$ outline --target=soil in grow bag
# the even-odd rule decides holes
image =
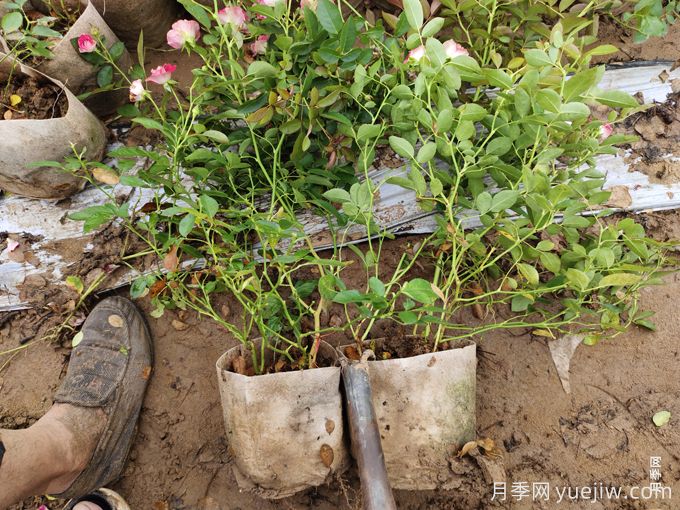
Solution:
[[[314,366],[309,367],[307,359],[298,353],[291,353],[292,361],[284,356],[276,354],[272,357],[269,352],[265,354],[265,363],[263,368],[260,373],[256,372],[252,356],[248,355],[240,355],[235,358],[230,366],[226,367],[227,370],[242,375],[251,376],[289,372],[312,368],[334,367],[336,359],[320,351],[317,355]],[[257,352],[259,357],[260,351]]]
[[[367,339],[367,345],[374,353],[377,360],[396,359],[403,359],[433,352],[433,341],[406,335],[402,333],[391,334],[377,343]],[[358,361],[361,357],[361,353],[357,345],[348,345],[343,348],[343,353],[349,360]],[[436,351],[445,351],[453,347],[447,342],[442,342],[437,347]]]
[[[0,114],[4,120],[11,120],[26,119],[41,120],[64,117],[68,109],[68,100],[62,89],[55,84],[46,81],[42,82],[37,79],[17,74],[0,92]]]

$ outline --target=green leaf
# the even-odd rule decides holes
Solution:
[[[384,297],[386,289],[382,281],[376,277],[374,276],[369,278],[368,284],[371,291],[379,296]]]
[[[489,142],[486,147],[486,153],[490,155],[501,156],[507,153],[512,147],[513,141],[508,137],[496,137]]]
[[[636,274],[632,273],[615,273],[603,277],[599,284],[600,287],[615,286],[627,286],[634,285],[640,282],[642,278],[641,275]]]
[[[79,294],[83,294],[82,293],[84,289],[84,285],[80,277],[73,275],[66,277],[66,285],[74,290]]]
[[[561,99],[558,93],[551,89],[540,89],[535,95],[537,103],[543,108],[549,112],[558,113],[560,109],[561,103]]]
[[[415,324],[418,321],[418,317],[416,313],[411,311],[402,311],[398,313],[399,320],[404,324],[407,325]]]
[[[402,287],[402,293],[416,301],[425,304],[432,304],[437,299],[437,295],[432,288],[431,283],[421,278],[416,278],[409,281]]]
[[[163,127],[158,121],[151,119],[143,117],[133,118],[132,122],[139,124],[148,129],[158,130],[159,131],[163,131]]]
[[[601,104],[615,108],[638,107],[639,105],[638,101],[631,95],[621,91],[613,90],[599,90],[592,93],[592,97]]]
[[[646,319],[637,319],[632,322],[637,325],[651,331],[656,331],[657,329],[656,325],[653,321]]]
[[[460,112],[460,119],[463,120],[474,121],[472,122],[483,120],[487,114],[487,110],[481,106],[475,103],[467,103],[458,108]]]
[[[514,101],[516,110],[520,117],[524,117],[530,112],[531,104],[531,99],[526,91],[523,88],[519,87],[515,89],[515,96]]]
[[[399,155],[405,158],[413,159],[414,153],[414,149],[410,142],[403,138],[395,136],[389,136],[389,143],[392,149]]]
[[[584,272],[574,268],[569,268],[566,272],[566,277],[570,284],[578,290],[583,291],[587,289],[590,282],[590,279]]]
[[[277,69],[272,65],[267,62],[258,60],[253,62],[248,66],[247,75],[252,76],[259,78],[263,78],[276,77],[278,73]]]
[[[600,67],[595,67],[579,72],[569,78],[564,85],[564,89],[563,94],[565,101],[570,101],[588,91],[600,81],[602,70]]]
[[[179,224],[179,232],[181,236],[185,237],[191,232],[193,228],[195,223],[195,219],[194,215],[190,214],[186,214],[182,219]]]
[[[351,200],[350,194],[346,190],[339,188],[334,188],[323,193],[323,196],[327,199],[332,202],[341,203],[350,202]]]
[[[382,126],[378,124],[363,124],[358,128],[356,138],[357,142],[361,142],[365,140],[374,138],[380,135],[382,130]]]
[[[519,191],[515,190],[503,190],[493,196],[492,203],[490,210],[493,212],[500,212],[510,208],[515,204],[519,196]]]
[[[211,28],[211,20],[205,7],[201,5],[197,2],[193,0],[178,0],[180,4],[182,4],[187,11],[193,17],[202,25],[206,28]]]
[[[338,292],[333,296],[332,300],[337,303],[341,304],[358,303],[364,301],[365,298],[363,294],[357,290],[352,289],[350,290],[343,290]]]
[[[104,88],[111,84],[113,77],[113,67],[110,65],[104,65],[98,72],[96,77],[98,86]]]
[[[438,34],[444,25],[445,19],[440,17],[435,17],[430,20],[423,28],[421,33],[424,38],[432,37]]]
[[[319,22],[327,32],[334,35],[339,33],[343,26],[342,18],[338,7],[333,3],[328,0],[318,0],[316,15]]]
[[[544,267],[549,271],[555,274],[559,273],[561,266],[561,260],[556,254],[548,252],[544,252],[540,254],[540,260]]]
[[[539,284],[539,275],[536,269],[532,266],[528,264],[524,263],[518,263],[517,267],[522,276],[527,280],[530,285],[535,286]]]
[[[671,417],[671,413],[667,410],[663,410],[658,412],[653,415],[652,420],[657,427],[661,427],[665,425],[670,421]]]
[[[403,10],[409,25],[413,30],[419,31],[423,23],[424,16],[422,6],[419,0],[403,0]]]
[[[554,65],[549,56],[542,50],[536,49],[530,49],[524,52],[524,56],[528,64],[534,67],[542,67]]]
[[[208,195],[200,195],[199,202],[201,206],[202,212],[206,213],[211,219],[215,216],[219,209],[219,205],[217,201],[213,198]]]
[[[475,200],[475,205],[480,215],[484,215],[491,210],[493,199],[490,193],[484,191],[477,196]]]
[[[10,12],[4,16],[0,22],[0,26],[5,33],[10,33],[18,30],[22,26],[23,22],[23,15],[19,12]]]
[[[533,299],[530,295],[524,294],[520,294],[514,296],[511,301],[511,310],[514,312],[522,312],[528,309],[529,305],[533,303]]]
[[[229,142],[227,135],[219,131],[215,130],[207,130],[200,134],[206,137],[219,143],[225,143],[225,144]]]
[[[443,192],[443,185],[441,181],[437,178],[436,177],[432,177],[430,181],[430,189],[433,196],[436,197],[442,194]]]
[[[432,142],[428,142],[420,148],[416,157],[417,162],[421,164],[425,164],[433,159],[436,153],[437,148],[436,143]]]
[[[118,61],[125,51],[125,47],[123,43],[119,41],[118,41],[109,48],[109,53],[114,62]]]
[[[586,104],[578,102],[569,102],[560,106],[559,111],[561,119],[568,120],[575,120],[586,119],[591,113],[590,109]]]

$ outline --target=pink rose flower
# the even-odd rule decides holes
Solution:
[[[422,59],[425,55],[426,51],[424,46],[422,45],[410,50],[404,62],[406,63],[412,60],[417,62]]]
[[[196,42],[200,37],[200,27],[197,21],[191,20],[179,20],[172,24],[171,29],[167,32],[166,37],[168,45],[176,49],[180,49],[186,45]]]
[[[605,123],[604,125],[600,126],[600,136],[601,140],[605,140],[606,139],[612,134],[613,130],[613,126],[609,123]]]
[[[246,12],[241,7],[235,6],[227,6],[217,12],[217,17],[220,23],[230,25],[237,30],[245,27],[247,19]]]
[[[250,46],[251,51],[254,55],[261,54],[265,54],[269,37],[268,35],[260,35]]]
[[[452,59],[459,56],[469,56],[468,50],[456,42],[452,39],[451,39],[444,42],[443,44],[447,57]]]
[[[140,79],[137,79],[132,82],[129,88],[129,98],[131,102],[137,102],[142,100],[146,91],[142,82]]]
[[[150,75],[146,80],[157,84],[162,85],[166,83],[171,77],[171,73],[175,71],[177,66],[175,65],[166,63],[151,70]]]
[[[78,49],[80,53],[89,53],[93,52],[96,48],[97,43],[95,39],[89,34],[82,34],[77,38]]]
[[[40,507],[38,507],[38,510],[49,510],[49,508],[48,507],[44,505],[40,505]]]

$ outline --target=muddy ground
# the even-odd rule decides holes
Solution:
[[[457,491],[396,492],[399,509],[547,508],[674,509],[680,496],[680,394],[677,304],[680,300],[680,275],[668,277],[666,285],[643,291],[643,309],[656,311],[657,333],[636,329],[592,347],[579,346],[573,359],[571,373],[572,395],[565,394],[544,340],[525,335],[495,334],[478,339],[479,361],[477,380],[477,436],[490,438],[501,448],[508,482],[508,500],[505,506],[492,502],[493,488],[474,459],[451,459],[456,470],[465,473]],[[112,486],[127,498],[133,509],[170,510],[351,509],[360,508],[356,475],[351,471],[343,481],[272,503],[239,491],[233,476],[222,423],[214,364],[219,355],[235,344],[226,332],[213,323],[182,312],[169,312],[159,320],[148,317],[149,303],[146,297],[137,302],[147,315],[154,338],[156,366],[145,401],[135,445],[121,480]],[[50,407],[52,396],[65,371],[69,348],[38,340],[14,357],[0,374],[0,425],[14,429],[29,425]],[[558,487],[592,486],[601,483],[627,487],[649,485],[650,457],[661,457],[662,483],[673,490],[673,501],[640,502],[629,500],[557,504]],[[0,350],[11,349],[41,324],[30,314],[16,314],[0,330]],[[510,494],[511,483],[551,483],[550,501],[515,500]],[[645,219],[649,228],[668,238],[670,225],[680,225],[678,213],[658,213]],[[392,240],[387,246],[387,260],[398,258],[417,238]],[[658,429],[650,420],[658,410],[669,410],[673,416],[668,424]],[[13,510],[38,508],[38,499],[15,506]],[[189,327],[180,331],[171,325],[174,318]],[[52,510],[61,506],[44,501]]]

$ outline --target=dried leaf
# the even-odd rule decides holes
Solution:
[[[110,185],[114,185],[119,183],[120,178],[116,172],[110,169],[98,167],[93,170],[93,175],[96,180],[105,184]]]
[[[174,245],[164,258],[163,263],[164,268],[169,271],[175,271],[179,264],[179,260],[177,256],[178,245]]]
[[[116,328],[122,328],[124,325],[124,321],[122,317],[118,315],[114,314],[113,314],[108,317],[108,323],[112,326]]]
[[[568,394],[570,393],[569,373],[570,361],[574,354],[576,349],[583,341],[583,335],[565,335],[553,341],[548,342],[548,346],[554,363],[563,386],[564,391]]]
[[[183,322],[176,319],[173,319],[171,323],[172,327],[176,330],[179,331],[183,331],[187,329],[188,329],[189,325]]]
[[[327,444],[323,444],[320,448],[320,452],[319,452],[322,463],[328,468],[331,468],[334,458],[334,452],[331,446]]]
[[[274,371],[277,373],[281,371],[285,366],[285,360],[281,359],[280,359],[275,363],[274,367]]]
[[[8,253],[10,253],[17,249],[20,245],[20,243],[14,239],[8,238],[7,241],[7,247]]]
[[[163,279],[155,282],[149,289],[149,294],[150,298],[154,298],[164,290],[166,286],[166,281],[167,280]]]
[[[142,377],[144,380],[148,380],[149,379],[152,372],[152,367],[150,366],[145,366],[142,372]]]
[[[167,502],[163,501],[157,501],[152,504],[152,510],[169,510],[169,505]]]
[[[325,428],[328,434],[331,435],[335,428],[335,423],[334,421],[330,419],[326,419],[325,426]]]
[[[3,115],[4,120],[11,120],[13,116],[12,111],[10,110],[6,110]]]
[[[484,313],[482,305],[479,303],[473,303],[472,308],[472,313],[475,318],[480,320],[484,318]]]
[[[456,457],[460,458],[466,455],[469,455],[471,451],[477,448],[477,441],[468,441],[462,448],[458,453]]]

